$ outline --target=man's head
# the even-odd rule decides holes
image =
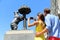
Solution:
[[[44,12],[45,17],[48,13],[49,15],[51,10],[49,8],[45,8],[44,11]]]

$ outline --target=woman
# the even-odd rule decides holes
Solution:
[[[30,23],[30,18],[28,18],[28,26],[30,27],[36,25],[36,33],[39,32],[40,32],[44,29],[45,25],[44,19],[44,15],[40,13],[38,13],[37,16],[37,20],[35,21],[31,24]],[[35,39],[36,40],[45,40],[44,34],[38,36],[36,34]]]

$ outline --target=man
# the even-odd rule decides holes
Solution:
[[[59,17],[54,15],[50,14],[50,9],[46,8],[45,10],[44,8],[44,12],[45,18],[46,28],[44,28],[44,30],[40,32],[36,33],[36,36],[42,35],[43,33],[48,32],[49,38],[48,36],[48,40],[60,40],[60,31],[59,30],[60,28],[59,23],[60,25],[59,21]]]

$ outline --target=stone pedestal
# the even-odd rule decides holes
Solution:
[[[30,30],[10,30],[9,32],[8,30],[4,36],[4,40],[34,40],[34,32]]]

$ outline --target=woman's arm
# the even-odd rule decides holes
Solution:
[[[30,27],[38,24],[38,21],[34,21],[31,25],[30,23],[30,19],[28,17],[28,26]]]
[[[45,33],[46,32],[48,32],[48,30],[49,29],[45,28],[40,32],[38,32],[36,33],[36,37],[37,37]]]

